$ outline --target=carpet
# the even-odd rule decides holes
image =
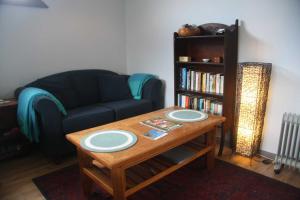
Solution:
[[[136,193],[128,198],[130,200],[136,200],[140,199],[145,200],[230,200],[300,200],[300,189],[291,186],[264,176],[222,161],[217,161],[214,169],[209,171],[200,167],[201,163],[196,163],[200,161],[195,161],[189,165],[166,177],[162,180]],[[34,178],[33,181],[47,200],[83,200],[86,198],[83,195],[80,184],[79,170],[77,165],[73,165],[40,177]],[[95,188],[95,192],[90,199],[97,200],[112,200],[111,196],[99,188]]]

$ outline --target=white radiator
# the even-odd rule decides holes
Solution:
[[[277,175],[280,171],[283,166],[287,166],[295,168],[300,169],[300,127],[299,129],[300,123],[300,115],[293,114],[289,113],[284,113],[282,121],[280,136],[279,141],[278,148],[274,163],[274,171]]]

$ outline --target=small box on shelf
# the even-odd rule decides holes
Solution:
[[[215,56],[217,57],[213,57],[212,60],[213,63],[223,63],[223,57],[219,56]]]
[[[191,62],[191,57],[189,56],[179,56],[179,62]]]

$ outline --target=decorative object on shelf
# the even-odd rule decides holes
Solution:
[[[211,60],[208,58],[203,58],[202,61],[206,63],[207,63]]]
[[[224,24],[216,23],[206,23],[208,24],[204,24],[198,27],[202,30],[204,30],[203,33],[205,35],[216,35],[221,34],[221,35],[225,33],[225,30],[229,28],[230,27]],[[233,25],[232,27],[234,27]]]
[[[223,57],[219,56],[215,56],[217,57],[213,57],[212,60],[214,63],[222,63],[223,61]]]
[[[178,31],[178,35],[183,37],[190,36],[196,36],[201,35],[202,31],[201,32],[201,28],[197,27],[199,26],[186,24],[182,26]]]
[[[259,149],[264,121],[269,84],[271,72],[271,68],[272,64],[270,63],[244,62],[246,63],[240,63],[238,67],[237,80],[236,107],[236,121],[235,125],[236,131],[236,152],[242,155],[251,157],[255,155]]]
[[[179,62],[191,62],[191,57],[189,56],[179,56]]]
[[[218,35],[223,35],[225,32],[225,28],[221,28],[217,30],[215,34]]]

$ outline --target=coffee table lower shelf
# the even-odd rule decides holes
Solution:
[[[189,163],[198,158],[214,150],[214,146],[207,146],[203,144],[199,144],[195,142],[190,142],[182,146],[186,147],[195,152],[195,154],[178,163],[171,162],[164,157],[159,155],[127,169],[125,170],[126,183],[125,196],[127,197],[133,194],[139,190],[157,181]],[[98,167],[93,165],[90,167],[86,167],[82,169],[82,172],[109,193],[109,194],[114,195],[112,183],[111,178],[111,174],[110,170],[104,167]]]

